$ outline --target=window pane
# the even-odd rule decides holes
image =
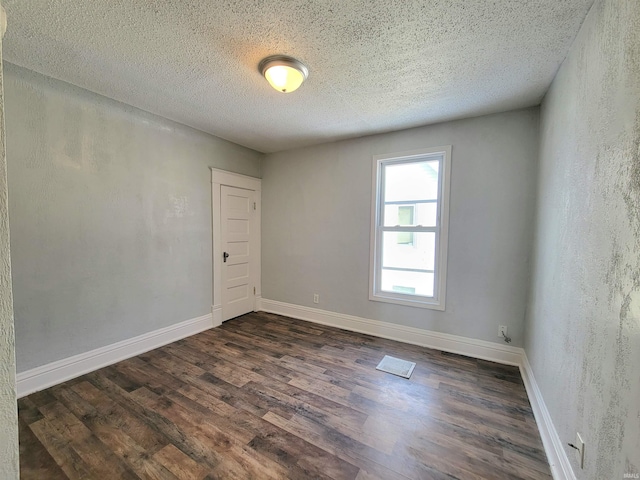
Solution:
[[[399,225],[405,226],[408,225],[414,225],[413,221],[414,217],[414,206],[398,206],[398,213]]]
[[[421,270],[434,270],[435,252],[435,232],[383,232],[382,250],[382,268],[395,268]],[[411,236],[411,244],[402,243],[406,238],[407,233]]]
[[[392,164],[384,166],[384,176],[385,180],[384,189],[385,194],[384,198],[384,202],[405,202],[409,203],[414,200],[434,200],[438,198],[438,173],[440,160],[429,160],[417,162]]]
[[[416,203],[400,205],[396,204],[385,205],[384,210],[384,226],[413,226],[420,225],[426,227],[433,227],[437,226],[437,211],[438,207],[436,202],[430,203]],[[403,213],[404,208],[410,208],[412,212],[411,220],[407,223],[406,218],[407,213]]]
[[[414,206],[398,206],[398,219],[399,225],[404,226],[410,226],[414,225]],[[399,232],[397,238],[398,244],[412,245],[414,241],[413,233],[409,232]]]
[[[434,293],[434,277],[433,273],[426,273],[405,271],[387,270],[383,268],[381,272],[381,290],[386,292],[401,293],[409,295],[415,295],[420,296],[433,297]]]

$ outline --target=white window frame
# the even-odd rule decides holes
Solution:
[[[449,218],[449,208],[451,157],[452,145],[422,149],[413,151],[373,156],[371,228],[370,241],[370,263],[369,300],[443,311],[445,310]],[[438,209],[436,227],[415,227],[415,232],[435,232],[436,238],[436,256],[434,264],[434,296],[430,297],[382,291],[380,287],[380,282],[382,262],[382,251],[381,244],[383,232],[391,227],[383,227],[384,200],[383,195],[383,167],[390,164],[416,162],[432,159],[442,157],[439,173]]]

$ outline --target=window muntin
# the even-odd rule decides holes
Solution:
[[[444,288],[446,284],[446,250],[448,222],[448,195],[450,146],[422,151],[374,158],[374,189],[372,233],[372,261],[370,279],[370,299],[444,310]]]

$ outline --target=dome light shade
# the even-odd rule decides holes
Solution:
[[[299,61],[291,57],[280,55],[276,55],[265,58],[259,63],[259,69],[261,73],[275,90],[284,93],[290,93],[298,89],[308,76],[308,68]]]

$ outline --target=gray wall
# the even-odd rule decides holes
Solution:
[[[498,324],[507,325],[515,345],[521,345],[529,274],[529,262],[537,165],[539,112],[537,108],[452,122],[267,155],[263,163],[262,272],[262,293],[264,298],[430,330],[497,342]],[[451,202],[446,312],[369,301],[368,294],[370,218],[372,189],[372,155],[452,144]],[[314,293],[320,293],[320,304],[312,303]]]
[[[619,479],[626,473],[640,473],[640,5],[637,0],[596,1],[577,39],[543,103],[541,125],[540,174],[532,290],[527,322],[526,350],[545,401],[575,472],[580,479]],[[574,441],[577,430],[586,442],[586,468],[580,471],[567,442]]]
[[[12,254],[18,372],[209,313],[212,295],[210,166],[260,177],[262,154],[10,64],[5,64],[9,206],[12,222]]]
[[[18,437],[16,395],[14,325],[12,299],[11,272],[8,208],[4,118],[2,89],[3,77],[2,68],[0,64],[0,478],[9,480],[18,478],[19,469],[18,456]],[[2,40],[0,36],[0,61],[1,63]]]

